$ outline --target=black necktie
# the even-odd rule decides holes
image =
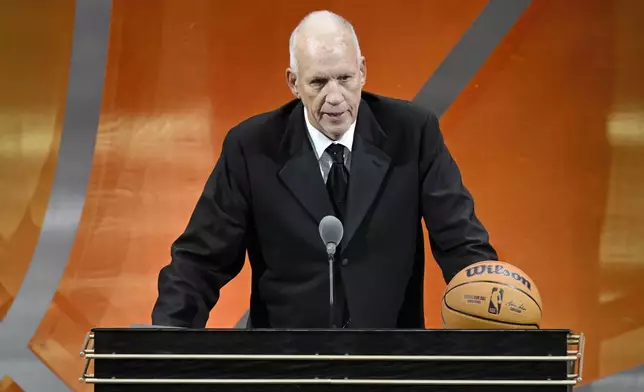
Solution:
[[[326,187],[333,205],[336,215],[341,221],[344,221],[346,210],[348,188],[349,174],[344,163],[344,145],[333,143],[326,150],[332,159],[332,164],[327,178]],[[336,309],[335,319],[338,326],[343,328],[349,325],[350,321],[347,302],[342,281],[342,274],[337,262],[335,265],[336,283],[335,287]],[[339,247],[337,252],[342,253]]]
[[[345,216],[346,210],[349,174],[344,163],[344,145],[333,143],[326,150],[332,159],[332,165],[329,172],[326,184],[326,187],[338,218],[342,221]]]

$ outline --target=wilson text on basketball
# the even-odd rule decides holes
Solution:
[[[466,270],[467,277],[472,277],[478,275],[490,274],[501,275],[511,277],[522,284],[530,290],[531,290],[531,282],[517,272],[513,272],[505,268],[501,265],[491,265],[479,265],[471,267]]]

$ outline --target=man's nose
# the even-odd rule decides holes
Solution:
[[[344,99],[339,87],[336,81],[331,81],[327,86],[328,89],[326,97],[326,102],[333,106],[341,104]]]

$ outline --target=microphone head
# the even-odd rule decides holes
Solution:
[[[328,215],[321,220],[319,224],[319,232],[322,240],[325,245],[333,244],[338,245],[342,239],[343,235],[343,226],[339,219],[332,215]]]

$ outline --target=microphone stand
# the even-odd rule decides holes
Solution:
[[[329,302],[329,308],[330,312],[329,317],[329,324],[331,328],[337,328],[335,321],[335,308],[334,285],[334,257],[336,249],[336,244],[330,242],[327,246],[327,251],[329,266],[329,295],[330,293]]]

